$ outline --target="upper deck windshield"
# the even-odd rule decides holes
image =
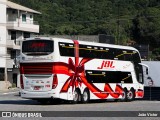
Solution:
[[[23,41],[22,46],[22,53],[26,54],[27,55],[33,56],[38,55],[38,56],[41,55],[48,55],[52,53],[54,49],[54,44],[53,46],[54,42],[50,40],[29,40],[27,41]]]

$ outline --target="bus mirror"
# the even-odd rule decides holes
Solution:
[[[145,67],[146,69],[146,73],[148,76],[149,72],[149,68],[148,65],[141,63],[138,64],[141,65]]]
[[[146,73],[148,76],[148,68],[146,68]]]
[[[148,80],[151,80],[151,77],[147,77]]]

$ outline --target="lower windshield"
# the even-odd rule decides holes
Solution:
[[[54,48],[53,41],[47,40],[29,40],[27,41],[23,41],[22,46],[22,53],[26,54],[27,55],[47,55],[53,52]]]

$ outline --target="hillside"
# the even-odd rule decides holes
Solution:
[[[91,35],[104,34],[111,35],[115,36],[115,38],[120,40],[120,44],[124,44],[129,40],[133,40],[139,43],[150,43],[151,46],[155,47],[159,46],[160,36],[160,0],[10,0],[12,1],[28,7],[36,10],[41,12],[43,15],[37,15],[35,19],[39,22],[40,26],[40,34],[60,35],[64,34],[69,35]]]

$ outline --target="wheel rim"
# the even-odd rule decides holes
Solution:
[[[122,100],[124,100],[126,97],[126,92],[124,92],[122,96]]]
[[[130,90],[127,95],[128,100],[129,99],[132,99],[133,98],[133,94]]]
[[[73,100],[76,101],[78,101],[78,93],[79,92],[75,91],[73,96]]]
[[[85,91],[83,94],[83,100],[86,101],[88,100],[88,93]]]

